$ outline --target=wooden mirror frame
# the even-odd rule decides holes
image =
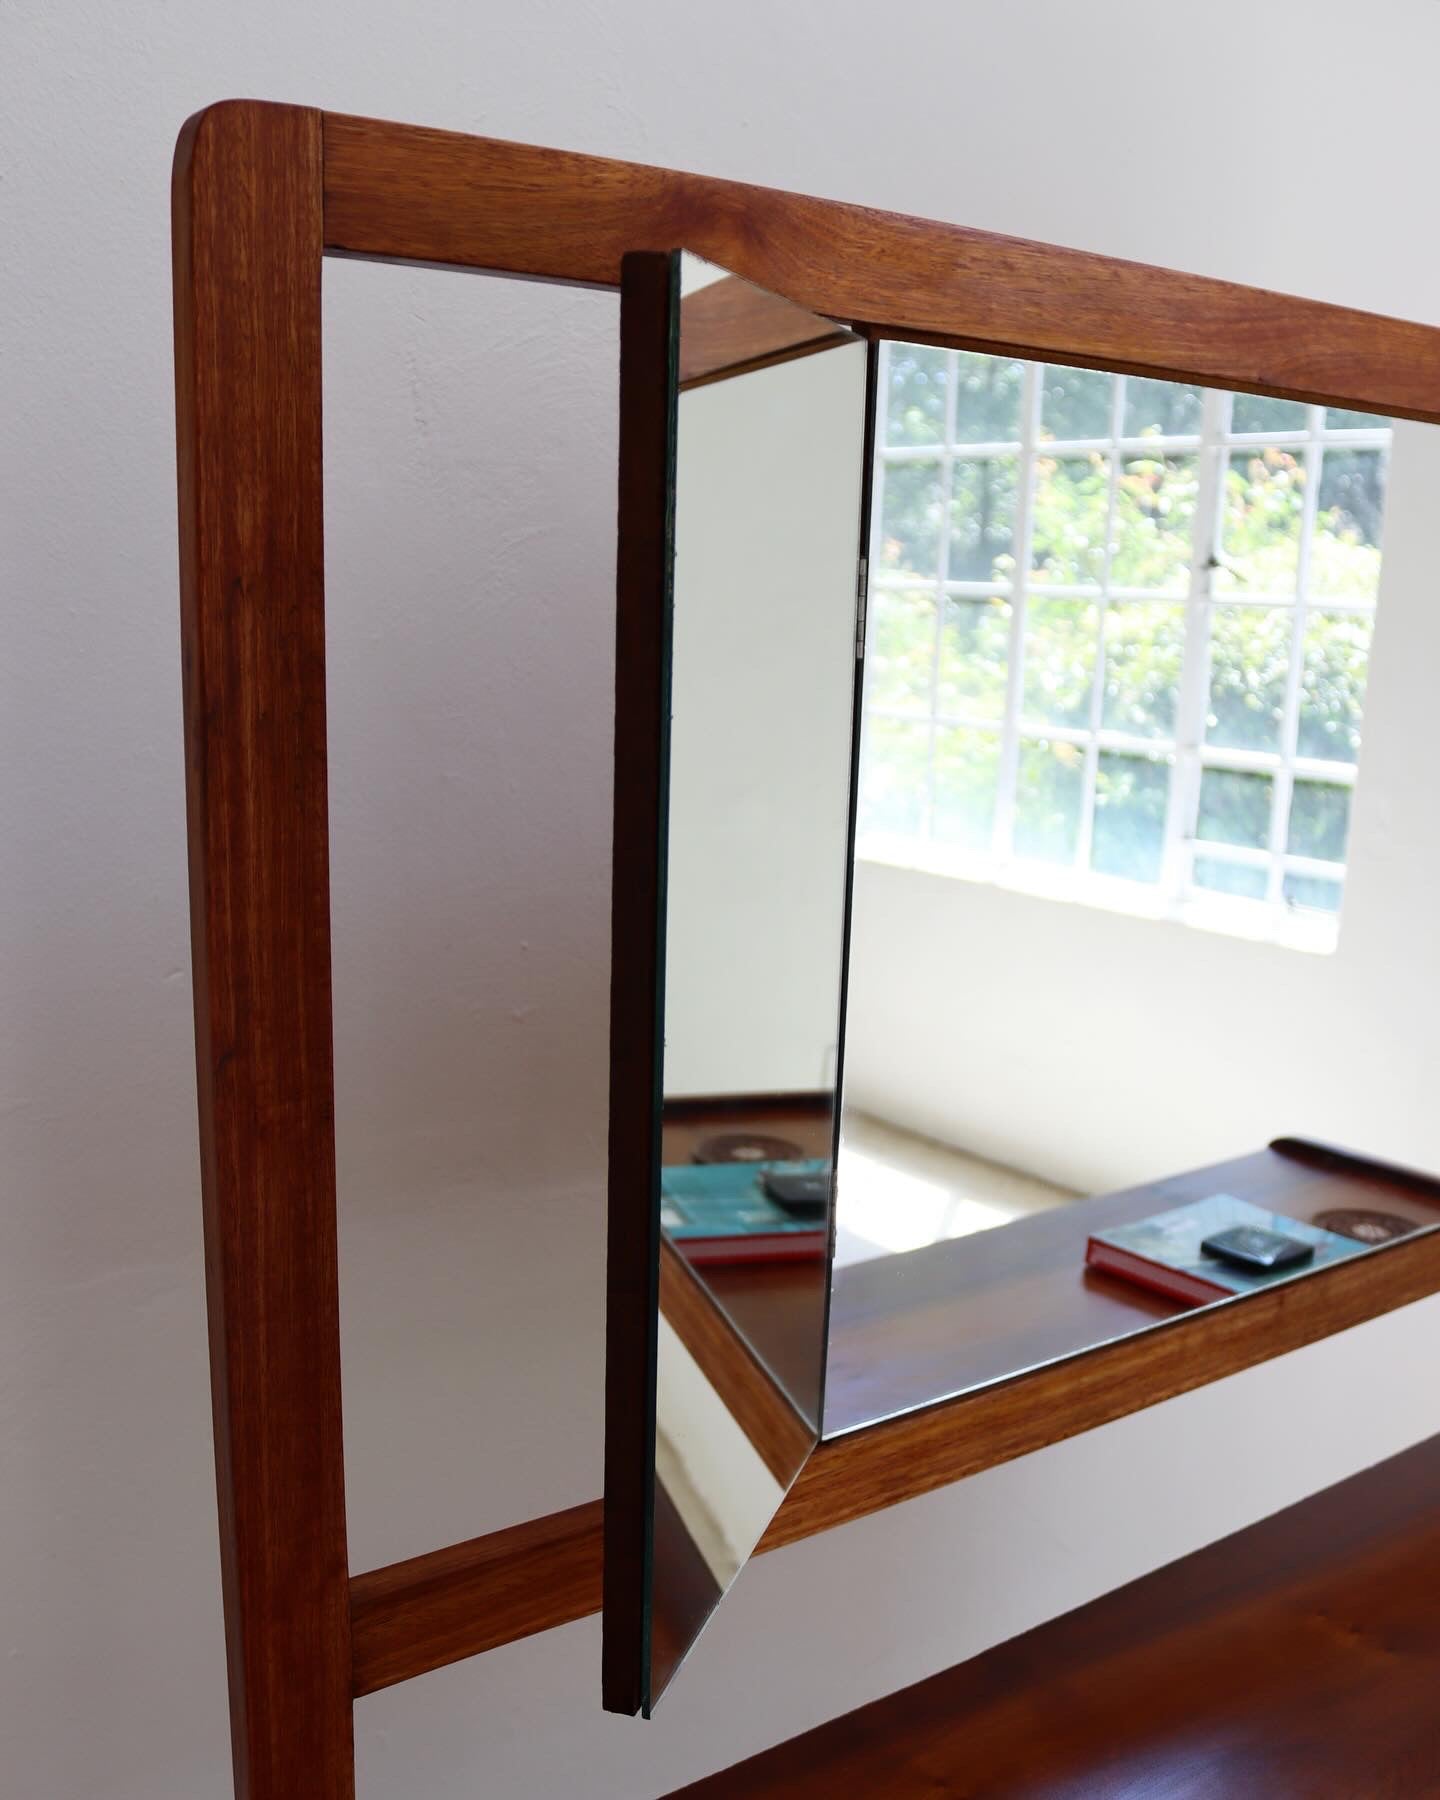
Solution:
[[[324,254],[432,264],[615,289],[624,253],[682,246],[861,332],[1161,377],[1440,423],[1440,330],[1133,263],[691,174],[288,106],[234,100],[197,114],[179,135],[173,185],[181,600],[194,997],[209,1332],[235,1783],[240,1800],[352,1800],[354,1698],[595,1610],[602,1594],[602,1506],[598,1501],[378,1570],[351,1575],[346,1548],[337,1280],[325,703],[320,282]],[[820,1444],[761,1546],[785,1544],[1128,1413],[1440,1290],[1440,1233],[1404,1241],[1239,1305],[1196,1314],[993,1387]],[[634,1328],[612,1295],[610,1337]]]

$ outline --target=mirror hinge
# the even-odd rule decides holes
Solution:
[[[865,647],[868,588],[868,558],[862,556],[859,560],[859,569],[857,591],[855,654],[857,659],[863,659]]]

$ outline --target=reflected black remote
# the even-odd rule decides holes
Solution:
[[[823,1219],[828,1211],[831,1188],[831,1172],[827,1168],[818,1172],[786,1172],[767,1170],[761,1175],[761,1187],[766,1196],[794,1217]]]
[[[1294,1267],[1313,1259],[1315,1245],[1254,1226],[1237,1226],[1213,1235],[1202,1242],[1201,1251],[1231,1265],[1254,1272],[1274,1272]]]

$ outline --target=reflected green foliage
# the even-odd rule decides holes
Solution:
[[[1099,585],[1104,573],[1109,511],[1109,459],[1097,453],[1068,458],[1036,457],[1032,537],[1032,581],[1037,584]]]
[[[1098,759],[1091,864],[1096,871],[1146,883],[1156,883],[1160,875],[1171,769],[1164,759],[1102,752]]]
[[[1111,430],[1114,377],[1103,371],[1047,365],[1042,369],[1041,437],[1055,440],[1084,440],[1108,437]]]
[[[1132,376],[1127,378],[1122,429],[1123,435],[1129,437],[1157,435],[1171,437],[1198,435],[1201,428],[1203,408],[1203,391],[1195,386],[1168,382],[1150,378]]]
[[[1311,614],[1306,622],[1297,749],[1302,756],[1354,763],[1358,758],[1373,620],[1368,614]]]
[[[1206,740],[1215,746],[1268,751],[1278,750],[1284,711],[1294,616],[1288,608],[1229,606],[1214,608],[1211,632],[1210,696]]]
[[[1001,599],[952,599],[947,600],[940,653],[937,705],[941,716],[962,716],[979,719],[1001,719],[1004,711],[1012,607]]]
[[[886,442],[893,445],[939,445],[944,441],[946,384],[948,379],[947,354],[943,349],[892,343],[888,355],[888,391],[886,397]]]
[[[1085,729],[1092,723],[1097,656],[1103,653],[1099,720],[1104,729],[1167,746],[1176,732],[1202,462],[1198,452],[1126,454],[1116,469],[1103,451],[1065,454],[1064,443],[1110,437],[1116,384],[1107,372],[1046,366],[1039,369],[1042,447],[1028,470],[1012,455],[943,458],[950,389],[955,444],[1012,443],[1020,436],[1025,366],[1010,358],[891,345],[885,440],[920,450],[921,460],[886,463],[866,684],[868,707],[977,722],[935,728],[932,766],[929,726],[871,721],[862,791],[862,829],[918,833],[977,850],[992,842],[1010,652],[1021,483],[1030,482],[1030,529],[1014,847],[1017,856],[1071,864],[1081,840],[1085,750],[1044,737],[1055,726]],[[1359,756],[1372,618],[1343,608],[1378,594],[1387,452],[1339,443],[1298,450],[1264,442],[1221,452],[1220,514],[1209,620],[1208,746],[1280,752],[1293,655],[1301,652],[1297,754],[1352,765]],[[1160,879],[1171,759],[1105,750],[1097,763],[1091,861],[1095,870],[1147,883]],[[1209,768],[1202,776],[1197,835],[1212,843],[1268,849],[1275,782],[1269,775]],[[1199,436],[1206,398],[1196,386],[1134,377],[1125,380],[1120,430],[1126,438]],[[1297,780],[1287,834],[1291,853],[1343,861],[1350,809],[1347,786]],[[1306,429],[1310,412],[1299,404],[1237,394],[1230,404],[1230,430],[1258,434]],[[1264,899],[1267,872],[1198,853],[1189,876],[1194,888]],[[1336,910],[1339,884],[1289,875],[1284,890],[1293,904]],[[940,574],[995,591],[992,597],[946,596],[937,635],[935,600]],[[1248,599],[1295,596],[1303,561],[1309,605],[1298,647],[1294,606],[1249,604]],[[1331,408],[1328,429],[1384,430],[1388,420]],[[1156,597],[1109,600],[1101,640],[1099,589]],[[1313,536],[1302,546],[1308,486],[1314,481]],[[1097,600],[1056,595],[1055,588],[1095,589]]]
[[[1157,457],[1127,458],[1117,477],[1110,580],[1114,586],[1184,594],[1189,585],[1195,505],[1198,492],[1198,460],[1193,457]]]
[[[1020,749],[1013,845],[1018,856],[1058,864],[1073,864],[1077,853],[1084,784],[1084,750],[1070,743],[1039,741],[1022,742]]]
[[[991,845],[998,782],[1001,743],[997,733],[956,729],[937,730],[935,746],[933,839],[983,853]]]
[[[1289,823],[1288,850],[1293,854],[1325,861],[1342,862],[1345,856],[1349,826],[1351,791],[1348,787],[1332,784],[1297,780],[1294,784]]]
[[[1101,724],[1110,729],[1144,737],[1170,737],[1174,732],[1184,644],[1184,608],[1160,603],[1142,601],[1111,604],[1105,620],[1105,681]]]
[[[1216,590],[1279,596],[1292,596],[1296,587],[1306,468],[1303,458],[1288,450],[1268,447],[1260,450],[1236,452],[1229,458],[1224,477],[1221,530],[1221,566],[1216,572]]]
[[[956,391],[955,442],[960,443],[996,443],[1017,441],[1020,434],[1020,410],[1024,372],[1024,363],[973,352],[956,352]]]
[[[903,572],[934,580],[938,572],[943,512],[943,482],[941,465],[936,461],[890,463],[884,469],[878,561],[882,571]]]
[[[932,590],[878,583],[871,588],[868,655],[865,676],[867,705],[876,709],[928,712],[931,691],[935,625],[935,602]]]
[[[1321,598],[1374,601],[1378,594],[1386,469],[1383,452],[1326,447],[1323,454],[1316,526],[1311,552],[1310,591]]]
[[[1081,600],[1049,600],[1035,596],[1027,607],[1025,631],[1022,715],[1027,720],[1050,725],[1083,726],[1089,724],[1100,611],[1095,603]]]
[[[1388,430],[1393,422],[1387,417],[1340,408],[1327,408],[1325,416],[1325,425],[1327,430]]]
[[[1199,839],[1222,842],[1253,849],[1265,849],[1269,844],[1274,783],[1270,775],[1208,768],[1202,773],[1197,831]]]
[[[1306,430],[1308,409],[1303,403],[1241,393],[1233,395],[1230,428],[1233,433],[1296,432]]]
[[[956,461],[952,475],[951,528],[948,574],[952,581],[1007,582],[1014,571],[1013,543],[1018,463],[1013,458]]]

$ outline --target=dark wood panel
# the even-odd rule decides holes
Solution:
[[[598,1500],[355,1577],[350,1594],[353,1635],[353,1692],[358,1697],[449,1663],[593,1613],[601,1605],[603,1508]]]
[[[801,195],[642,165],[328,113],[325,119],[325,242],[334,251],[373,257],[458,265],[584,284],[616,286],[626,251],[686,248],[819,314],[907,338],[960,343],[1001,353],[1087,363],[1440,422],[1440,333],[1433,328],[1130,262]]]
[[[783,298],[736,277],[727,276],[683,297],[678,372],[681,391],[725,379],[855,341],[850,333]]]
[[[616,628],[606,1349],[604,1629],[602,1687],[605,1708],[633,1715],[643,1703],[649,1658],[647,1613],[659,1281],[659,1202],[661,1067],[664,1033],[664,933],[669,764],[671,593],[674,546],[674,471],[679,298],[677,258],[640,253],[624,259],[621,295],[619,475]]]
[[[1089,1234],[1224,1191],[1307,1221],[1328,1208],[1369,1206],[1428,1225],[1440,1224],[1440,1183],[1350,1155],[1285,1139],[1287,1151],[1272,1149],[1011,1222],[1006,1226],[900,1255],[882,1257],[836,1271],[831,1319],[825,1434],[830,1436],[1081,1351],[1192,1309],[1083,1266]]]
[[[173,186],[182,638],[193,970],[210,1354],[236,1790],[242,1800],[347,1800],[353,1793],[348,1589],[341,1430],[332,1077],[321,466],[321,115],[306,109],[234,103],[192,119],[177,144]]]
[[[1435,1704],[1440,1638],[1440,1439],[1433,1440],[991,1651],[680,1791],[691,1800],[753,1800],[881,1794],[901,1800],[990,1795],[1022,1799],[1235,1800],[1241,1796],[1304,1796],[1309,1800],[1404,1800],[1440,1793],[1440,1711]]]

